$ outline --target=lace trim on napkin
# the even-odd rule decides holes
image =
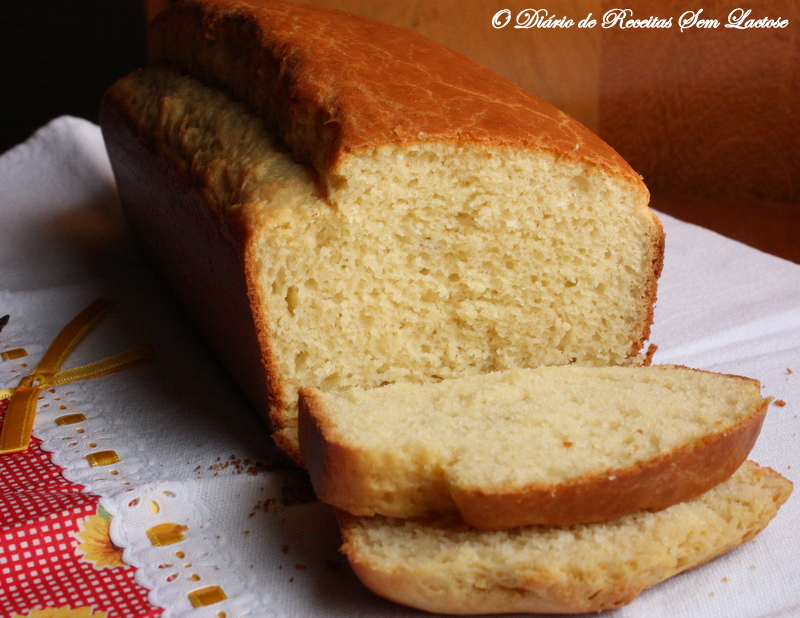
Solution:
[[[34,433],[54,464],[62,468],[65,479],[100,497],[101,505],[112,516],[111,536],[113,543],[123,549],[123,562],[136,567],[135,581],[150,591],[148,599],[153,606],[164,608],[163,617],[175,616],[224,618],[269,617],[275,613],[263,603],[264,594],[252,594],[254,582],[238,577],[238,570],[230,568],[235,558],[226,549],[225,533],[203,534],[210,512],[195,491],[187,491],[186,482],[146,484],[146,460],[135,441],[123,441],[115,437],[113,428],[103,417],[102,405],[94,397],[101,382],[92,381],[87,383],[76,382],[45,390],[38,397]],[[23,343],[5,331],[4,353],[0,367],[2,383],[15,383],[30,370],[44,350],[43,345],[30,343],[34,337],[28,332]],[[191,544],[180,544],[185,538],[191,538]]]
[[[80,384],[62,393],[49,392],[39,405],[36,434],[42,441],[42,448],[52,453],[52,461],[64,469],[64,477],[101,497],[101,504],[112,515],[111,538],[123,551],[123,562],[137,567],[135,580],[150,591],[148,597],[151,604],[165,609],[163,616],[207,616],[217,618],[270,617],[273,612],[248,590],[254,584],[237,578],[231,567],[235,559],[225,549],[225,533],[216,527],[213,534],[207,533],[210,510],[196,491],[187,490],[186,482],[144,484],[146,458],[140,454],[136,443],[119,441],[93,401],[91,394],[92,384]],[[181,543],[189,538],[192,543]]]

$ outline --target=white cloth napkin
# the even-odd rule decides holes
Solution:
[[[34,430],[69,479],[102,496],[102,505],[113,516],[111,533],[126,562],[137,567],[137,581],[151,590],[150,603],[165,609],[163,616],[410,616],[423,614],[380,600],[362,588],[337,552],[339,541],[331,511],[301,494],[300,473],[276,469],[267,429],[197,337],[139,253],[119,211],[111,172],[99,128],[86,121],[62,116],[41,129],[31,139],[0,156],[0,314],[12,316],[0,336],[0,345],[26,348],[29,357],[0,366],[0,387],[10,386],[25,373],[22,363],[34,364],[60,328],[92,300],[102,296],[117,302],[117,310],[78,346],[65,367],[92,361],[145,342],[155,349],[156,361],[119,373],[74,384],[42,401]],[[772,406],[752,458],[798,482],[800,414],[800,266],[759,252],[708,231],[662,215],[667,235],[667,252],[651,340],[660,347],[654,360],[743,375],[761,380],[764,392],[787,404]],[[800,498],[793,496],[766,531],[753,541],[707,565],[648,590],[631,605],[607,614],[614,617],[786,616],[800,614],[800,546],[795,539],[800,526]],[[98,445],[116,452],[120,460],[113,471],[88,466],[83,456]],[[87,417],[83,435],[52,423],[61,406]],[[180,542],[155,547],[145,531],[164,523],[173,525]],[[226,598],[207,606],[193,607],[188,593],[207,586],[224,592]]]

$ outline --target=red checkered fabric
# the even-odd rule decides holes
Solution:
[[[109,516],[99,506],[99,498],[65,479],[60,468],[51,462],[49,454],[41,450],[40,442],[34,438],[29,449],[20,453],[0,456],[0,616],[13,618],[25,617],[48,610],[59,610],[52,615],[67,618],[80,615],[89,618],[147,618],[159,616],[163,611],[147,603],[147,591],[133,581],[135,569],[121,562],[118,549],[112,545],[107,533]],[[0,401],[0,425],[8,405]]]

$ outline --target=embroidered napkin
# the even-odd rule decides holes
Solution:
[[[79,342],[63,365],[67,368],[102,359],[143,343],[153,348],[154,360],[111,374],[61,385],[41,392],[30,450],[0,460],[0,576],[0,615],[73,617],[204,616],[220,618],[275,616],[408,616],[425,615],[376,598],[359,584],[338,552],[339,539],[331,511],[311,498],[302,472],[278,468],[265,426],[189,326],[129,235],[117,204],[112,175],[98,126],[66,116],[46,125],[29,140],[0,157],[0,315],[10,317],[0,333],[0,388],[15,386],[35,366],[63,325],[98,298],[111,299],[116,308]],[[752,457],[798,483],[800,406],[800,267],[663,215],[668,250],[651,339],[660,346],[654,360],[749,376],[762,381],[764,393],[776,397]],[[726,556],[647,591],[631,605],[608,614],[616,617],[789,615],[800,610],[800,547],[794,540],[800,525],[800,507],[794,495],[763,534]]]

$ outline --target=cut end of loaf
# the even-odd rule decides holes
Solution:
[[[340,15],[269,1],[256,7],[224,1],[185,2],[159,19],[150,36],[155,64],[115,84],[106,102],[120,106],[149,151],[176,171],[182,182],[165,223],[181,218],[218,231],[212,253],[224,254],[228,264],[210,263],[224,276],[233,260],[240,260],[238,277],[244,272],[248,306],[261,348],[261,358],[231,365],[258,407],[269,412],[281,447],[297,459],[297,388],[305,385],[329,391],[399,382],[428,383],[455,376],[542,365],[617,365],[632,362],[648,337],[663,253],[663,230],[649,208],[646,186],[618,154],[574,120],[475,63],[427,40]],[[421,75],[374,70],[371,48],[388,62],[411,66],[403,54],[418,54],[437,74],[420,65]],[[175,246],[155,246],[150,253],[161,263],[199,248],[176,233]],[[180,272],[175,284],[201,314],[203,291]],[[423,90],[435,85],[436,105],[396,94],[409,86]],[[350,28],[372,33],[356,51],[348,48]],[[232,340],[232,325],[209,326],[214,341]],[[185,207],[188,193],[207,202],[207,213]],[[344,63],[358,73],[359,86],[340,80]],[[122,203],[126,210],[149,209],[149,205]],[[333,152],[336,165],[318,162]]]
[[[281,371],[293,392],[303,384],[329,391],[399,382],[426,383],[457,376],[544,365],[621,365],[632,361],[648,334],[661,248],[661,228],[646,206],[648,197],[604,173],[542,153],[493,150],[447,144],[427,144],[408,149],[386,148],[370,157],[353,159],[351,173],[329,193],[332,210],[311,220],[298,219],[286,232],[296,243],[260,241],[261,288],[269,314],[274,316]]]

